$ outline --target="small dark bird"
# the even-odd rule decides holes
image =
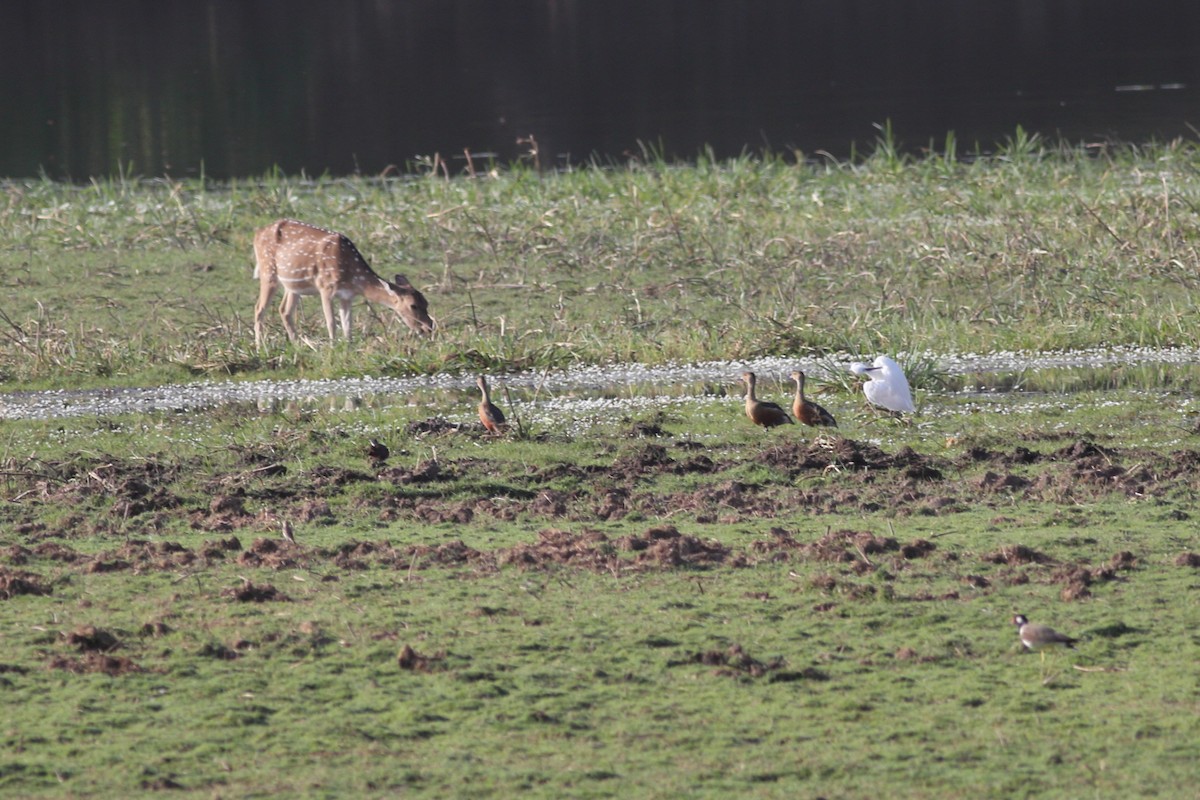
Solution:
[[[801,423],[811,426],[820,426],[837,427],[837,423],[832,414],[819,404],[806,399],[804,390],[806,378],[804,371],[795,371],[790,374],[791,379],[796,383],[796,390],[793,402],[792,409],[796,419]]]
[[[376,439],[372,438],[369,443],[367,454],[368,459],[375,465],[381,465],[389,458],[390,452],[387,446]]]
[[[745,398],[745,411],[748,418],[755,424],[768,428],[784,424],[793,424],[793,421],[782,407],[775,403],[757,400],[755,395],[756,377],[754,373],[748,371],[741,374],[740,380],[748,386]]]
[[[296,540],[294,536],[294,532],[292,524],[289,520],[283,520],[281,523],[281,532],[283,539],[293,544],[296,544]]]
[[[477,385],[481,392],[482,398],[478,408],[478,414],[481,422],[488,431],[494,434],[502,433],[507,427],[506,419],[502,411],[491,402],[488,386],[485,377],[481,375],[477,380]]]
[[[1012,623],[1018,628],[1018,632],[1021,643],[1027,650],[1040,653],[1044,662],[1046,649],[1073,648],[1078,640],[1060,633],[1049,627],[1044,625],[1030,623],[1024,615],[1018,614],[1013,617]]]

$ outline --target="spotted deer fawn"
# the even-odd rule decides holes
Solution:
[[[351,240],[342,234],[289,219],[281,219],[257,231],[254,240],[256,264],[254,274],[261,283],[255,310],[254,326],[256,346],[261,347],[264,339],[263,322],[267,307],[277,288],[284,289],[279,312],[289,339],[294,342],[299,338],[294,323],[294,314],[302,296],[319,294],[330,340],[335,338],[333,304],[337,300],[342,331],[346,339],[350,340],[352,299],[361,294],[367,301],[389,305],[411,330],[424,334],[431,333],[434,327],[425,297],[402,275],[396,275],[394,281],[387,281],[374,273]]]

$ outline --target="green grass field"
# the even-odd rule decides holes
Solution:
[[[872,413],[842,375],[816,375],[811,389],[841,427],[756,429],[744,417],[735,379],[652,411],[617,396],[602,408],[513,388],[523,432],[492,438],[471,420],[476,396],[447,390],[344,407],[326,401],[93,418],[5,419],[0,430],[1,795],[15,797],[641,797],[970,798],[1193,797],[1199,752],[1200,540],[1195,525],[1200,468],[1194,365],[953,378],[910,356],[921,413],[908,424]],[[115,180],[82,187],[9,183],[0,236],[5,281],[0,357],[5,390],[145,385],[210,378],[269,379],[543,369],[590,363],[975,351],[1195,344],[1197,151],[1188,143],[1120,150],[1050,147],[1017,134],[997,158],[961,163],[948,153],[910,161],[886,146],[859,163],[804,166],[754,158],[686,167],[653,163],[544,176],[515,169],[488,178],[302,181],[278,176],[233,186]],[[357,306],[354,344],[292,348],[273,318],[269,348],[253,348],[250,238],[255,227],[286,214],[347,232],[382,275],[403,271],[426,293],[440,329],[432,341],[413,338],[393,316]],[[1010,620],[1016,612],[1081,639],[1075,651],[1023,654]],[[304,328],[315,339],[324,331],[316,302],[303,303]],[[385,465],[364,456],[370,436],[392,448]],[[760,394],[785,402],[780,376],[764,376]]]
[[[613,169],[589,168],[547,176],[519,169],[490,177],[302,180],[278,176],[231,184],[113,179],[81,187],[34,181],[8,183],[0,214],[0,257],[6,292],[0,320],[0,384],[13,388],[148,384],[209,376],[306,377],[559,367],[580,362],[638,361],[648,363],[848,352],[1042,350],[1131,344],[1157,347],[1195,343],[1197,336],[1196,210],[1200,202],[1199,153],[1191,142],[1142,147],[1055,148],[1019,133],[992,158],[960,162],[952,139],[928,159],[906,160],[886,141],[860,162],[805,165],[755,158],[685,167],[648,160]],[[253,347],[252,233],[257,227],[285,215],[346,232],[382,276],[403,272],[426,294],[441,330],[433,342],[417,341],[390,312],[358,307],[355,346],[316,351],[286,347],[276,315],[271,314],[272,345],[261,353]],[[309,298],[300,309],[310,336],[324,334],[318,303]]]

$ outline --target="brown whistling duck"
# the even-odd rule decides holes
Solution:
[[[740,380],[747,385],[745,400],[745,410],[748,417],[754,424],[769,428],[774,426],[794,423],[782,407],[775,403],[758,400],[755,395],[756,377],[753,372],[743,372]]]
[[[477,380],[477,385],[483,395],[478,408],[478,412],[480,420],[486,430],[494,434],[502,432],[506,426],[506,420],[502,411],[491,402],[486,379],[480,375]]]
[[[810,426],[820,426],[837,427],[837,423],[832,414],[819,404],[806,399],[804,391],[806,377],[804,371],[793,371],[789,376],[797,385],[792,407],[793,413],[797,421]]]

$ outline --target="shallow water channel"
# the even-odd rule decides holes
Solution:
[[[442,410],[446,390],[458,393],[474,391],[474,375],[438,374],[418,377],[367,377],[319,380],[201,382],[147,387],[0,393],[0,419],[39,419],[169,412],[187,413],[234,403],[267,412],[287,403],[311,403],[353,409],[365,404],[379,408],[397,405],[428,406],[432,414]],[[497,377],[527,403],[550,403],[563,412],[601,402],[627,401],[638,406],[666,405],[678,398],[741,393],[735,381],[742,370],[752,370],[768,381],[785,382],[790,370],[805,369],[816,381],[840,379],[853,360],[871,360],[872,356],[845,356],[819,360],[779,358],[660,365],[622,364],[579,367],[561,371],[516,373]],[[1168,373],[1193,373],[1200,364],[1200,348],[1118,348],[1059,352],[898,356],[902,364],[922,363],[934,374],[950,379],[963,391],[1018,391],[1055,385],[1060,391],[1113,388],[1124,384],[1112,376],[1139,370],[1148,372],[1124,381],[1145,387],[1155,385]]]

